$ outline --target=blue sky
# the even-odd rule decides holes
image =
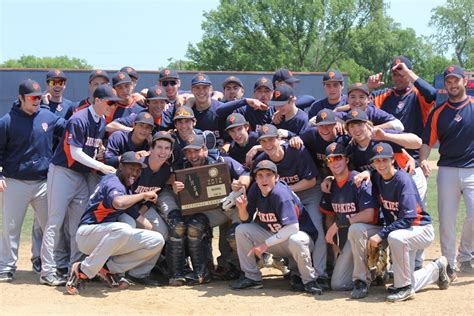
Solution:
[[[96,68],[115,69],[128,65],[141,70],[155,70],[167,65],[169,58],[180,59],[184,58],[188,44],[199,42],[202,36],[201,24],[203,19],[203,12],[216,8],[219,0],[0,0],[0,63],[6,60],[19,58],[23,55],[34,55],[39,57],[65,55],[84,59]],[[445,0],[391,0],[388,14],[404,27],[412,27],[421,35],[431,35],[434,31],[428,25],[432,8],[444,4]]]

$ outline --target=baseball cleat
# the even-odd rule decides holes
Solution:
[[[472,266],[470,261],[465,261],[460,263],[459,270],[461,274],[473,274],[474,272],[474,270]]]
[[[415,292],[412,286],[408,284],[408,286],[397,288],[394,292],[387,295],[386,300],[389,302],[396,302],[405,301],[414,298],[415,294]]]
[[[455,270],[448,264],[447,269],[447,274],[450,280],[450,283],[455,283],[453,282],[457,281],[457,274]]]
[[[319,286],[317,282],[315,281],[311,281],[303,285],[306,292],[315,295],[322,295],[323,291]]]
[[[111,274],[106,268],[101,268],[98,273],[99,278],[106,283],[111,288],[119,286],[115,278],[115,275]]]
[[[31,260],[32,264],[32,270],[36,273],[41,273],[42,265],[41,258],[37,257]]]
[[[41,276],[40,279],[40,284],[42,284],[52,286],[64,286],[66,283],[66,279],[63,278],[59,276],[55,273],[45,276]]]
[[[449,277],[447,271],[448,262],[446,257],[442,256],[434,261],[434,262],[437,266],[439,270],[439,277],[437,283],[438,287],[442,290],[448,289],[449,285]]]
[[[243,277],[236,281],[230,284],[230,288],[234,290],[249,289],[259,289],[263,287],[262,281],[256,281],[243,276]]]
[[[3,272],[5,273],[0,273],[0,282],[6,282],[8,283],[13,281],[13,273],[11,272]]]
[[[169,285],[172,286],[182,286],[186,285],[186,278],[182,277],[174,277],[169,279]]]
[[[70,275],[67,281],[66,285],[66,289],[67,293],[71,295],[75,295],[79,294],[81,289],[85,288],[85,282],[88,278],[84,273],[80,272],[80,262],[77,262],[72,265]]]
[[[351,293],[351,298],[354,299],[360,299],[364,298],[368,296],[368,287],[366,283],[364,281],[360,280],[355,280],[354,283],[354,287]]]

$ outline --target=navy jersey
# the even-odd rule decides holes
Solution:
[[[3,116],[0,120],[0,167],[3,167],[3,175],[9,178],[14,178],[20,180],[41,180],[46,179],[49,165],[53,155],[53,140],[55,136],[61,135],[65,124],[64,120],[47,110],[41,108],[33,114],[29,115],[20,108],[19,102],[11,108],[10,112]],[[2,176],[2,172],[0,172],[0,177]]]
[[[52,159],[52,163],[55,165],[65,167],[81,173],[88,173],[92,169],[77,162],[72,158],[71,153],[70,146],[82,148],[82,151],[87,155],[95,159],[104,137],[106,124],[104,118],[100,116],[98,123],[96,123],[89,107],[74,114],[67,123],[64,133]]]
[[[153,134],[160,131],[166,131],[173,128],[172,118],[168,112],[163,112],[162,116],[160,117],[154,118],[154,121],[155,125],[153,130]],[[133,128],[138,113],[131,113],[129,116],[118,118],[114,120],[116,122],[122,125]],[[144,109],[140,112],[145,112],[148,110]]]
[[[474,98],[469,96],[467,99],[457,103],[446,102],[432,111],[429,117],[423,137],[423,143],[432,147],[439,141],[439,148],[440,158],[438,162],[438,166],[444,166],[462,168],[474,168]]]
[[[222,103],[216,100],[212,99],[210,107],[207,109],[202,111],[198,111],[194,105],[193,109],[196,120],[196,128],[202,130],[208,130],[213,132],[217,138],[218,144],[221,147],[224,143],[224,130],[225,118],[220,121],[217,112],[216,114],[217,109]]]
[[[75,108],[77,107],[77,103],[74,102],[64,98],[63,97],[62,102],[59,103],[51,100],[48,104],[41,103],[41,107],[47,109],[58,116],[67,120],[71,117],[73,113]]]
[[[119,157],[126,152],[131,151],[137,152],[142,150],[149,151],[149,145],[147,140],[144,140],[140,145],[135,145],[132,141],[132,135],[133,131],[125,132],[127,131],[114,131],[110,136],[107,143],[107,148],[105,154],[105,163],[116,168],[119,166]]]
[[[254,222],[258,224],[265,229],[273,233],[277,233],[282,227],[286,225],[298,223],[299,215],[302,209],[302,206],[298,199],[292,193],[288,186],[281,182],[277,182],[274,188],[265,198],[262,194],[256,182],[250,186],[247,196],[248,202],[247,210],[249,214],[249,220],[255,217]]]
[[[287,120],[283,117],[282,118],[279,124],[274,125],[280,129],[284,129],[288,131],[289,133],[289,137],[293,136],[298,135],[305,131],[308,125],[308,115],[303,111],[299,109],[298,108],[296,115],[293,117]]]
[[[309,153],[303,145],[300,149],[298,149],[291,147],[287,144],[283,144],[282,147],[284,151],[284,156],[282,160],[278,162],[273,161],[277,167],[280,180],[284,181],[287,185],[292,185],[304,179],[310,180],[317,176],[317,169]],[[254,165],[255,167],[261,160],[271,160],[267,154],[263,152],[255,158]]]
[[[332,185],[330,194],[324,193],[320,203],[320,211],[329,215],[344,216],[348,218],[365,209],[370,208],[378,209],[378,203],[376,198],[372,193],[372,183],[367,184],[363,181],[359,188],[355,185],[354,178],[358,173],[357,171],[351,171],[346,179],[341,182],[334,181]],[[376,224],[378,220],[378,212],[374,212],[374,217],[371,224]]]
[[[80,225],[86,225],[110,222],[117,222],[119,216],[125,212],[130,215],[135,219],[139,216],[138,209],[134,206],[126,210],[118,210],[113,207],[113,200],[117,197],[131,194],[131,190],[125,186],[115,174],[110,174],[103,177],[97,186],[94,192],[89,199],[86,212],[83,215],[81,219]]]
[[[369,104],[365,111],[369,120],[373,123],[374,126],[380,125],[394,120],[396,119],[394,116],[380,109],[372,105],[374,104]],[[347,111],[349,112],[338,112],[337,115],[340,118],[344,121],[346,120],[347,115],[351,110]]]
[[[374,166],[370,160],[373,155],[373,147],[380,142],[371,139],[367,148],[363,149],[359,147],[356,143],[352,143],[347,146],[347,153],[350,158],[351,163],[355,170],[361,172],[366,170],[371,171],[375,170]],[[408,158],[402,151],[402,147],[396,144],[391,142],[387,142],[393,148],[394,154],[394,158],[399,168],[405,168]]]
[[[242,164],[245,164],[245,160],[247,152],[254,146],[259,144],[258,141],[258,136],[257,132],[249,132],[248,140],[245,146],[241,146],[234,141],[231,142],[229,148],[228,155],[237,161]]]
[[[274,107],[269,107],[268,111],[256,110],[247,104],[246,99],[242,99],[229,102],[221,105],[217,110],[218,115],[225,118],[229,115],[233,113],[239,113],[243,115],[249,123],[251,131],[258,131],[263,125],[272,123],[272,117],[275,111]]]
[[[133,113],[137,114],[145,109],[140,105],[139,104],[135,102],[131,104],[126,106],[119,103],[114,107],[112,109],[111,114],[107,115],[105,119],[107,124],[111,122],[116,119],[123,117],[126,117]]]
[[[75,113],[81,110],[90,106],[91,104],[88,98],[87,98],[80,101],[79,102],[75,107],[73,110],[73,113]]]
[[[178,169],[182,168],[183,165],[185,160],[185,156],[183,150],[184,147],[188,145],[187,141],[180,138],[179,133],[171,133],[172,138],[173,137],[175,141],[173,145],[173,166]],[[202,134],[202,130],[194,129],[193,134],[200,135]]]
[[[155,190],[159,188],[163,188],[166,184],[172,172],[172,168],[170,163],[166,162],[161,166],[159,170],[155,172],[150,168],[149,163],[149,157],[145,157],[144,163],[148,166],[142,169],[141,174],[138,180],[133,187],[133,193],[141,193]]]
[[[436,89],[419,77],[411,88],[410,86],[406,91],[398,91],[393,88],[379,90],[372,92],[373,100],[375,106],[393,115],[403,123],[405,132],[413,133],[420,137],[422,136],[424,127],[426,123],[429,114],[434,104],[436,96]]]
[[[390,180],[384,180],[377,172],[372,178],[376,193],[379,199],[385,223],[385,227],[378,233],[382,238],[386,238],[390,232],[399,229],[405,229],[411,226],[423,226],[431,223],[431,219],[425,208],[424,204],[421,199],[416,186],[411,176],[403,170],[398,170]]]
[[[343,95],[338,103],[334,104],[329,103],[328,97],[317,101],[312,104],[310,109],[308,113],[308,117],[311,118],[317,115],[321,110],[326,109],[334,110],[339,107],[344,105],[347,104],[347,96]]]

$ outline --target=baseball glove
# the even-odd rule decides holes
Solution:
[[[368,267],[372,277],[372,280],[379,279],[385,279],[385,275],[387,272],[387,268],[389,257],[389,252],[388,243],[382,242],[376,248],[368,247]]]

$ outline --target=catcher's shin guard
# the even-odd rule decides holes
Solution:
[[[206,217],[201,214],[197,214],[203,216],[196,216],[190,220],[188,227],[188,244],[189,252],[191,259],[195,276],[199,284],[206,283],[208,282],[210,277],[209,272],[207,268],[207,248],[208,242],[205,237],[206,232],[209,228],[208,222]]]
[[[85,282],[88,278],[85,274],[80,271],[80,262],[77,262],[72,265],[70,275],[66,284],[66,289],[67,293],[71,295],[75,295],[79,294],[80,290],[84,288],[85,286]]]
[[[185,236],[187,228],[181,215],[175,211],[170,214],[168,219],[169,231],[169,239],[167,242],[165,250],[169,274],[169,278],[184,278],[185,249]]]

